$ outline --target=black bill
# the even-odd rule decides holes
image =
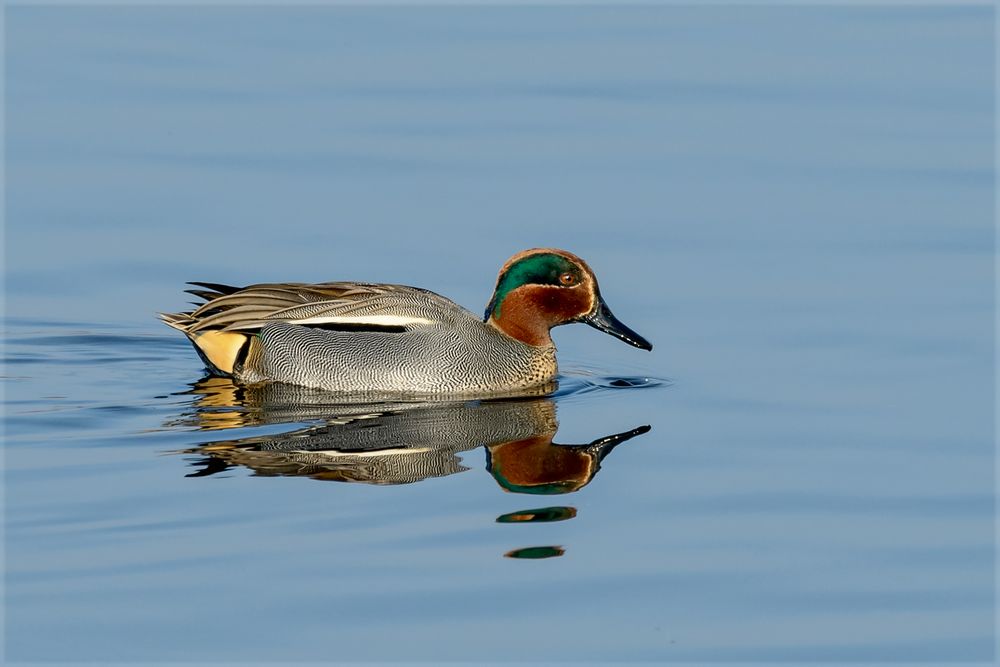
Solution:
[[[649,351],[652,350],[652,345],[643,337],[617,319],[600,296],[598,296],[598,306],[592,314],[581,318],[582,321],[599,330],[614,336],[635,347]]]

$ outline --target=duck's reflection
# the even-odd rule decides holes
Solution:
[[[325,423],[282,433],[206,443],[189,452],[203,455],[202,469],[190,476],[204,476],[238,465],[244,466],[263,476],[285,475],[308,476],[315,479],[382,484],[410,483],[465,471],[458,454],[483,445],[518,441],[546,434],[549,440],[556,430],[555,407],[551,401],[533,399],[524,401],[475,402],[463,403],[344,406],[331,413],[328,408]]]
[[[553,443],[558,426],[555,401],[546,397],[454,402],[411,402],[387,396],[377,403],[346,403],[323,392],[277,384],[242,387],[222,378],[208,378],[196,384],[190,393],[197,396],[193,411],[177,421],[205,430],[322,420],[319,424],[280,433],[208,442],[185,451],[198,457],[191,464],[198,469],[188,477],[209,476],[241,465],[260,476],[308,476],[312,479],[377,484],[406,484],[466,471],[459,454],[484,446],[487,469],[504,491],[527,494],[562,494],[574,492],[592,481],[605,457],[618,445],[650,430],[647,425],[578,445]],[[500,523],[563,521],[577,516],[574,507],[549,507],[504,514],[496,519]],[[563,555],[562,547],[525,547],[504,554],[513,558],[539,558]]]
[[[235,384],[228,378],[207,377],[193,385],[192,389],[182,394],[195,396],[194,410],[170,422],[170,426],[192,426],[204,430],[217,430],[260,425],[323,420],[332,424],[362,416],[437,407],[448,404],[439,400],[416,400],[411,396],[386,394],[336,394],[306,387],[277,383],[270,383],[244,386]],[[552,383],[518,395],[518,399],[549,396],[557,385]]]
[[[237,386],[227,379],[209,378],[195,385],[191,393],[198,395],[194,412],[181,418],[183,422],[207,430],[321,419],[323,423],[282,433],[213,441],[186,451],[204,457],[194,462],[200,469],[188,476],[207,476],[240,464],[263,476],[290,475],[329,480],[387,484],[409,483],[465,471],[458,454],[483,446],[487,454],[487,469],[503,489],[516,493],[555,494],[576,491],[592,480],[605,456],[617,445],[649,430],[648,425],[579,445],[555,444],[552,440],[558,428],[555,403],[548,397],[456,402],[429,402],[331,403],[331,394],[285,385]]]

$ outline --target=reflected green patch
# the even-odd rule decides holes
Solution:
[[[505,514],[497,517],[496,523],[538,523],[562,521],[574,518],[577,514],[576,508],[570,507],[557,506],[537,509],[531,509]]]
[[[493,471],[495,479],[500,486],[509,492],[530,495],[554,495],[570,493],[576,491],[582,484],[575,481],[565,481],[532,485],[516,484],[509,481],[498,471]]]
[[[563,556],[566,550],[560,546],[537,546],[512,550],[504,554],[504,557],[520,559],[541,559]]]

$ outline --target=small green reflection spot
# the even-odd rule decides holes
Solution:
[[[497,523],[551,522],[568,520],[575,517],[577,513],[576,508],[572,507],[557,506],[537,509],[524,510],[510,513],[499,516],[496,520]]]
[[[565,549],[560,546],[537,546],[512,550],[503,555],[508,558],[527,559],[541,559],[561,556],[565,553]]]

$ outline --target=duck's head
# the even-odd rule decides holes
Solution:
[[[500,270],[494,294],[486,309],[485,320],[508,335],[527,344],[541,346],[552,344],[549,331],[552,327],[573,322],[583,322],[641,349],[651,350],[652,346],[647,340],[618,320],[601,297],[596,277],[591,269],[582,259],[567,251],[549,248],[525,250],[511,257]]]

